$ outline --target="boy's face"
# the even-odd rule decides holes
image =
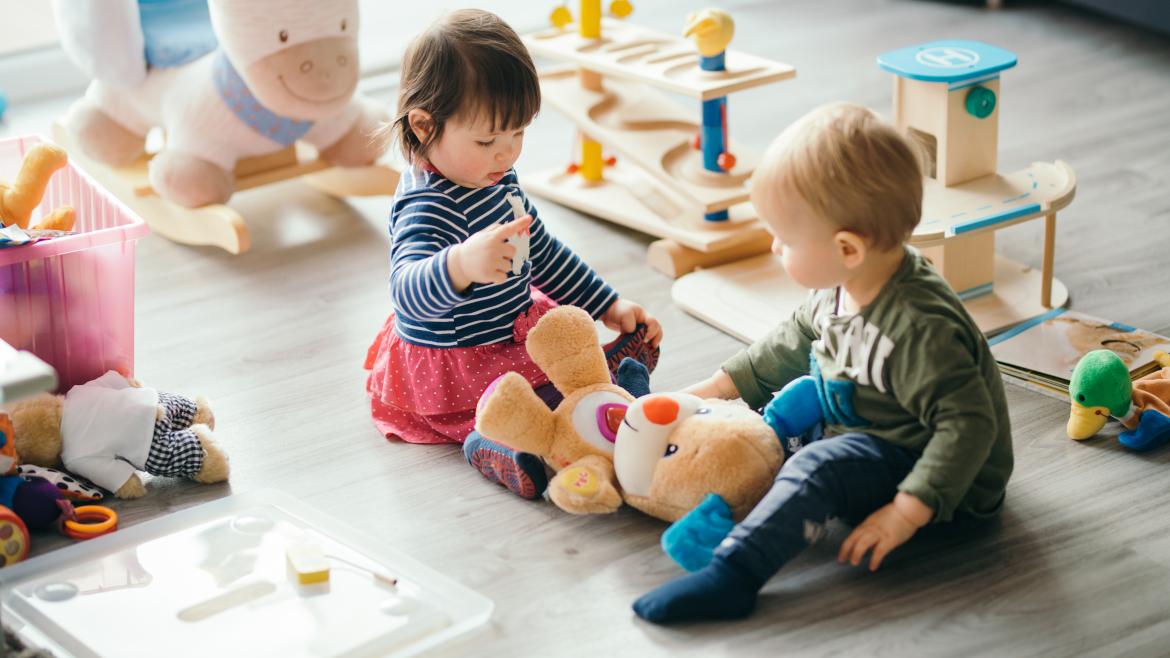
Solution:
[[[466,122],[455,117],[447,122],[443,134],[427,153],[427,158],[433,166],[449,179],[465,187],[477,188],[495,185],[515,163],[519,156],[523,145],[524,127],[518,129],[493,131],[487,121]]]
[[[774,186],[757,186],[753,188],[752,201],[773,238],[772,251],[779,256],[786,273],[803,288],[822,289],[838,286],[846,280],[849,273],[836,240],[838,231],[829,220],[821,217],[788,185],[781,184]]]

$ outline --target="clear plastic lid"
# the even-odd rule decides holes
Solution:
[[[279,656],[408,656],[436,647],[488,622],[493,606],[490,600],[391,548],[378,545],[286,495],[267,491],[228,497],[53,552],[0,572],[0,603],[4,624],[30,646],[46,649],[59,656],[174,657],[220,655]],[[310,576],[299,578],[287,555],[306,546],[318,559]],[[324,582],[302,583],[321,579],[321,566],[329,573]]]

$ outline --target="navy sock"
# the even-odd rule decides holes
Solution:
[[[488,480],[500,484],[521,497],[532,500],[540,498],[547,487],[548,480],[544,465],[541,459],[535,455],[517,451],[489,439],[474,431],[465,440],[463,450],[466,460]]]
[[[745,618],[753,612],[762,583],[717,555],[709,565],[695,572],[671,581],[644,595],[633,604],[634,612],[643,619],[658,624],[677,622]]]
[[[650,394],[649,378],[650,374],[648,368],[642,363],[631,357],[624,357],[620,363],[615,373],[615,383],[636,398]]]

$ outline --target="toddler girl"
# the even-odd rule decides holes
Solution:
[[[539,497],[547,481],[539,457],[516,453],[473,433],[476,402],[489,383],[510,370],[524,375],[550,407],[559,402],[559,395],[525,352],[526,333],[544,313],[557,304],[577,305],[623,335],[605,349],[612,369],[628,355],[654,368],[662,328],[640,305],[623,299],[577,256],[548,232],[519,185],[513,166],[521,151],[525,128],[540,108],[540,87],[532,60],[516,33],[493,13],[463,9],[440,20],[413,41],[403,59],[397,119],[391,127],[409,164],[401,178],[391,210],[391,293],[395,309],[370,348],[364,366],[371,371],[367,383],[375,425],[388,437],[416,443],[464,443],[465,456],[487,477],[528,498]],[[512,206],[523,207],[524,216],[516,218]]]

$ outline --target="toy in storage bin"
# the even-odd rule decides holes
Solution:
[[[133,373],[134,323],[134,274],[136,241],[149,232],[145,222],[72,162],[52,176],[44,197],[34,216],[40,216],[61,205],[72,205],[76,211],[76,234],[21,247],[0,249],[0,338],[19,350],[28,350],[58,370],[60,391],[88,381],[112,369],[128,375]],[[46,140],[32,136],[0,140],[0,180],[14,180],[27,149]]]

